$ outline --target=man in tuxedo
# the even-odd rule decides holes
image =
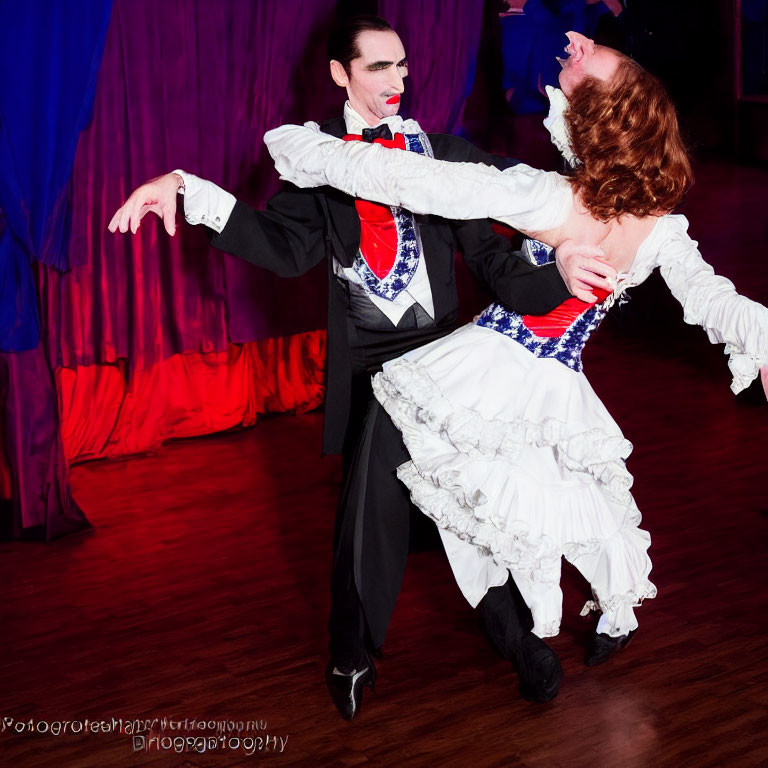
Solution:
[[[177,192],[183,194],[186,222],[210,228],[213,245],[285,277],[300,275],[325,259],[327,264],[329,291],[324,453],[343,453],[343,482],[334,533],[330,653],[325,679],[336,707],[347,720],[358,714],[364,686],[373,686],[376,670],[371,656],[381,647],[402,581],[409,544],[410,502],[406,488],[396,478],[395,469],[409,458],[396,427],[372,395],[370,379],[385,362],[453,331],[458,315],[454,257],[457,244],[470,270],[496,299],[523,314],[543,314],[571,296],[556,266],[536,268],[511,251],[508,241],[494,233],[488,221],[453,222],[353,199],[330,188],[301,190],[289,184],[269,200],[264,211],[256,211],[212,183],[178,169],[137,188],[112,219],[109,229],[136,232],[142,217],[150,210],[163,218],[168,234],[174,235]],[[351,140],[375,141],[447,160],[509,164],[484,153],[454,135],[425,135],[416,122],[398,115],[408,65],[401,40],[386,21],[368,15],[345,20],[336,27],[329,40],[330,73],[335,83],[348,91],[343,117],[321,125],[322,131]],[[548,700],[557,694],[562,670],[553,651],[530,632],[530,616],[511,580],[490,589],[478,608],[493,646],[519,670],[521,692],[529,699]],[[607,287],[611,269],[597,261],[595,250],[569,245],[558,254],[567,283],[582,299],[590,296],[589,286]],[[449,557],[473,557],[472,547],[456,538],[448,547]]]

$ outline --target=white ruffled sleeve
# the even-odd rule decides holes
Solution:
[[[281,177],[300,187],[329,185],[355,197],[404,208],[415,213],[436,215],[457,220],[492,218],[528,233],[553,229],[563,224],[572,205],[572,194],[567,180],[556,173],[542,171],[523,164],[502,171],[482,164],[440,161],[411,152],[390,149],[357,141],[344,141],[319,132],[316,128],[287,125],[268,132],[264,139]]]
[[[703,327],[712,343],[725,343],[724,352],[730,356],[728,365],[733,376],[731,388],[734,393],[742,392],[759,374],[760,368],[768,363],[768,308],[737,293],[732,282],[726,278],[715,274],[713,268],[704,261],[698,249],[698,243],[687,234],[688,222],[684,216],[667,216],[666,236],[657,254],[657,262],[663,277],[675,298],[683,305],[685,322]]]

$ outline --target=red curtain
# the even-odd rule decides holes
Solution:
[[[207,434],[236,427],[254,425],[261,414],[273,412],[305,412],[320,405],[323,398],[323,370],[325,354],[325,331],[314,331],[283,338],[263,340],[240,345],[231,344],[221,352],[175,355],[127,377],[125,364],[84,366],[57,369],[56,380],[60,400],[61,430],[65,454],[69,461],[121,456],[156,449],[164,440]]]

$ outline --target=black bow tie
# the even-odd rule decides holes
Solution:
[[[362,130],[362,140],[365,142],[371,143],[376,139],[392,140],[393,137],[389,127],[386,123],[383,123],[373,128],[367,128]]]

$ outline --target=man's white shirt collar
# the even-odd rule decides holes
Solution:
[[[408,119],[404,119],[401,115],[397,114],[392,116],[384,117],[377,125],[385,124],[389,127],[392,134],[399,133],[407,133],[411,134],[423,132],[416,120]],[[371,126],[353,109],[348,100],[344,107],[344,118],[347,132],[351,134],[361,135],[363,130],[375,126]]]

